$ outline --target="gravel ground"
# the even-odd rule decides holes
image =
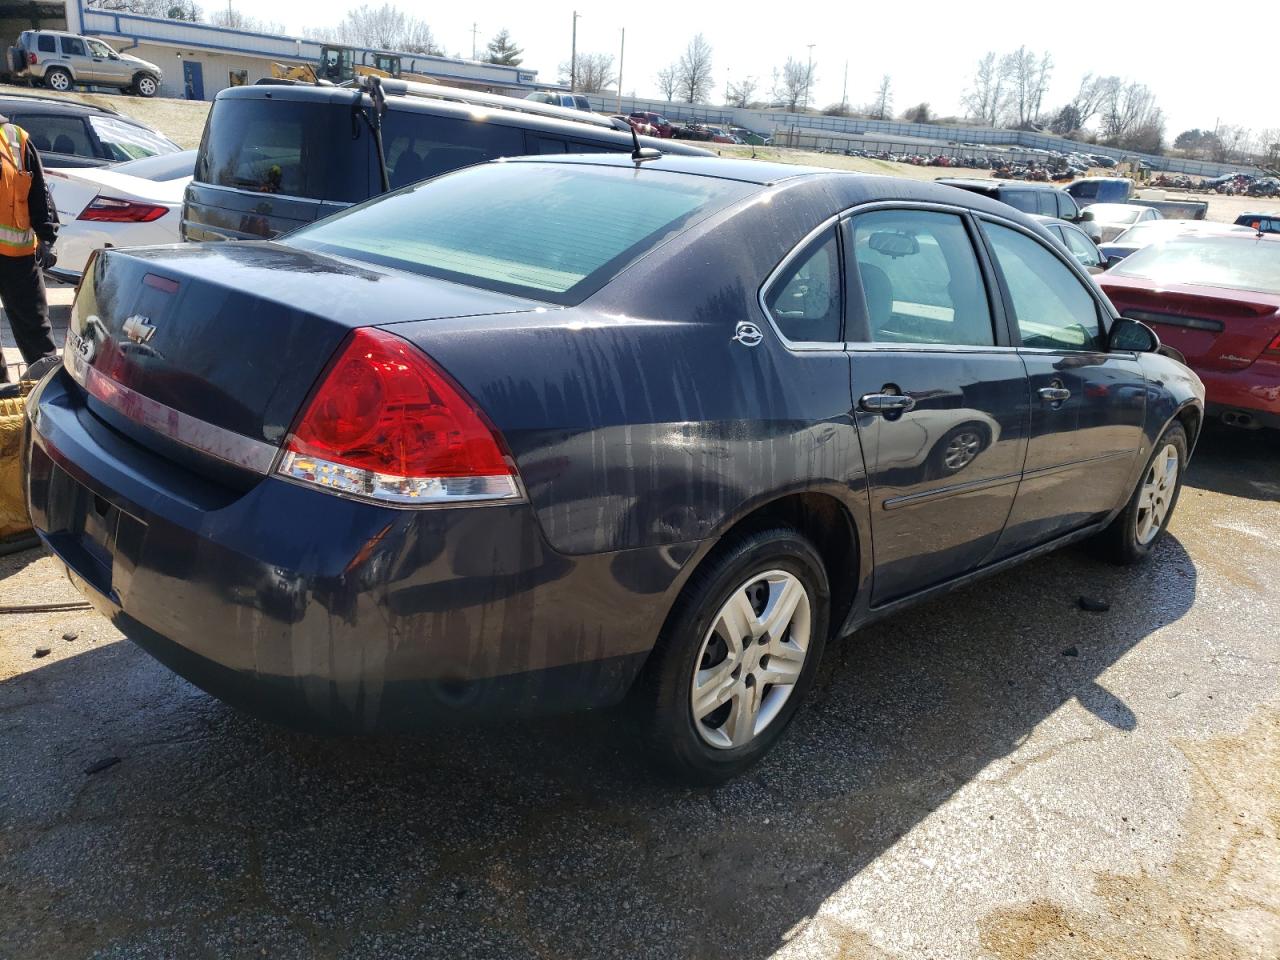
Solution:
[[[1147,565],[1115,570],[1072,548],[886,621],[831,649],[813,698],[770,760],[748,777],[710,792],[668,787],[637,762],[625,712],[382,740],[310,739],[239,715],[174,676],[89,613],[0,616],[0,956],[30,958],[397,957],[547,958],[1109,958],[1273,958],[1280,955],[1280,654],[1277,650],[1280,442],[1269,436],[1212,432],[1202,444],[1171,531]],[[50,560],[32,551],[0,559],[3,604],[77,600]],[[1081,595],[1111,601],[1107,614],[1078,609]]]

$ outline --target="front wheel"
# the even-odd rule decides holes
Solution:
[[[156,79],[150,75],[142,74],[135,78],[133,87],[137,94],[144,98],[150,98],[155,96],[158,89],[158,85]]]
[[[648,717],[648,744],[656,760],[684,781],[702,784],[720,783],[752,766],[773,746],[793,717],[812,682],[829,630],[829,587],[823,562],[810,542],[790,528],[775,528],[744,536],[728,544],[691,577],[674,608],[646,670],[643,688]]]
[[[51,89],[58,92],[66,92],[70,90],[73,84],[73,80],[69,72],[61,68],[50,68],[45,75],[45,84]]]
[[[1124,509],[1099,536],[1098,543],[1107,558],[1117,564],[1130,564],[1145,558],[1167,528],[1179,497],[1188,456],[1188,442],[1185,430],[1179,423],[1168,428],[1157,443],[1132,496]]]

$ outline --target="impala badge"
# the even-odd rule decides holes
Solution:
[[[154,336],[156,329],[147,318],[140,315],[132,315],[125,320],[122,326],[123,333],[132,341],[138,344],[146,343]]]
[[[733,341],[748,347],[755,347],[763,340],[763,334],[759,327],[753,323],[744,321],[737,324]]]

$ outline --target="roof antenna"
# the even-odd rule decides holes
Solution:
[[[639,140],[638,133],[634,125],[629,122],[628,123],[633,141],[633,151],[631,155],[634,162],[640,163],[646,160],[657,159],[662,157],[662,152],[654,148],[642,147]]]

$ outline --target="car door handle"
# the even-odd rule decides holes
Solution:
[[[862,396],[859,401],[860,408],[864,411],[872,413],[894,413],[910,411],[916,404],[915,399],[909,395],[897,394],[874,393]]]
[[[1038,390],[1040,396],[1044,401],[1054,403],[1060,403],[1067,400],[1071,397],[1071,391],[1064,387],[1045,387]]]

